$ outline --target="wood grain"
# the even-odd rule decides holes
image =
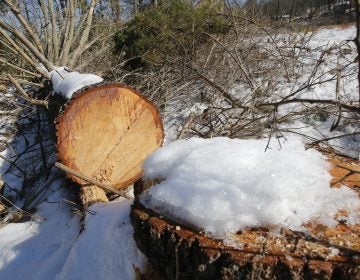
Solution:
[[[162,144],[164,134],[161,120],[158,112],[154,105],[138,92],[128,86],[120,84],[109,84],[88,89],[76,95],[66,108],[64,112],[57,120],[57,139],[58,157],[63,164],[101,182],[106,183],[118,189],[124,188],[138,179],[142,173],[142,164],[145,158]],[[66,175],[79,184],[85,183],[83,180],[71,174]]]

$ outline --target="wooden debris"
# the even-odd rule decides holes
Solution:
[[[100,202],[107,202],[109,201],[104,190],[96,186],[92,185],[88,186],[83,186],[80,190],[80,199],[82,206],[86,209],[91,205]]]

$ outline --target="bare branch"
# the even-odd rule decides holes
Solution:
[[[51,22],[52,38],[53,50],[53,60],[56,61],[58,57],[59,53],[59,46],[60,48],[59,41],[57,32],[57,28],[56,19],[54,12],[54,5],[53,0],[48,0],[49,5],[49,9]]]
[[[4,21],[0,20],[0,27],[2,27],[12,34],[23,43],[42,64],[49,70],[54,70],[54,66],[53,65],[44,55],[45,54],[40,53],[34,45],[20,32],[16,29],[10,26],[6,23]]]
[[[49,78],[49,76],[47,72],[42,69],[42,67],[37,64],[30,56],[25,53],[24,49],[19,46],[1,27],[0,29],[0,34],[12,45],[19,55],[20,55],[31,65],[35,68],[36,68],[38,72],[44,76],[44,77]]]
[[[317,99],[310,99],[292,98],[294,99],[286,100],[281,100],[277,102],[273,102],[256,104],[253,107],[254,108],[266,107],[269,106],[274,107],[278,107],[287,104],[294,103],[298,103],[319,104],[328,104],[336,106],[340,106],[345,109],[352,112],[359,113],[360,113],[360,107],[358,106],[354,106],[344,103],[340,103],[336,100],[330,99],[323,99],[325,100]],[[248,107],[249,109],[252,108],[252,107]],[[247,106],[242,106],[245,107]]]
[[[30,24],[22,15],[18,7],[10,0],[4,0],[4,3],[6,3],[19,21],[29,34],[34,41],[36,46],[38,50],[39,51],[43,53],[44,52],[42,47],[40,39],[36,33],[33,29]]]
[[[43,100],[38,100],[30,97],[21,86],[15,78],[13,78],[9,73],[8,76],[9,80],[13,83],[16,88],[17,88],[21,95],[24,99],[32,104],[39,105],[43,106],[48,107],[48,102]]]
[[[358,65],[358,73],[359,91],[359,104],[360,102],[360,56],[359,58],[360,54],[360,1],[358,0],[354,0],[356,9],[356,13],[357,29],[356,36],[354,40],[354,42],[357,48],[358,58],[357,57]]]
[[[69,7],[67,11],[69,13],[68,17],[70,22],[66,25],[67,30],[65,31],[65,35],[64,40],[65,40],[63,48],[61,55],[61,64],[64,65],[68,65],[70,49],[74,41],[74,37],[75,19],[75,13],[74,0],[70,0],[68,4]]]
[[[53,46],[52,47],[51,33],[51,29],[49,21],[49,17],[47,3],[46,4],[45,0],[39,0],[40,5],[42,12],[42,17],[44,18],[45,24],[45,32],[46,48],[46,52],[47,57],[51,57],[49,56],[51,55]],[[45,55],[45,52],[43,52],[44,53]]]
[[[356,132],[350,133],[338,135],[339,136],[334,136],[321,139],[314,141],[311,143],[311,147],[312,147],[323,142],[325,142],[336,139],[344,138],[344,137],[360,135],[360,131],[358,131]]]
[[[14,69],[28,74],[35,77],[39,77],[40,79],[41,75],[35,73],[27,70],[23,68],[17,66],[11,63],[0,57],[0,63],[1,63],[6,66],[10,67]]]
[[[17,81],[19,84],[32,85],[38,87],[44,87],[44,84],[40,83],[37,83],[26,80],[17,79]],[[3,81],[9,82],[11,80],[8,78],[0,76],[0,80]]]
[[[86,25],[79,42],[78,46],[73,53],[69,61],[69,66],[72,67],[74,66],[82,52],[82,50],[88,40],[92,24],[93,15],[95,6],[97,4],[98,0],[91,0],[90,6],[88,11]]]
[[[128,195],[127,195],[125,191],[118,190],[111,186],[103,183],[95,179],[85,175],[62,164],[60,162],[56,162],[55,165],[57,167],[64,171],[69,173],[73,175],[82,179],[87,182],[97,186],[107,191],[109,191],[119,195],[128,199],[130,199],[132,198]]]

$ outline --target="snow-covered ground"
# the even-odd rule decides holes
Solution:
[[[80,226],[79,217],[71,214],[69,207],[63,200],[63,192],[60,190],[51,196],[40,207],[35,220],[30,222],[9,224],[0,229],[0,279],[34,279],[38,280],[59,279],[134,279],[134,267],[143,268],[145,258],[138,250],[132,236],[133,232],[129,216],[131,201],[121,199],[107,204],[98,204],[93,206],[86,218],[86,229],[80,234]]]
[[[137,248],[133,236],[133,230],[130,220],[129,213],[132,200],[120,198],[107,204],[95,204],[86,212],[85,227],[80,235],[81,228],[80,216],[75,214],[76,207],[72,204],[73,198],[73,193],[64,188],[64,179],[58,179],[53,182],[46,194],[46,199],[37,207],[37,211],[30,221],[22,223],[12,223],[2,226],[0,223],[0,279],[34,279],[38,280],[61,279],[134,279],[134,268],[142,270],[146,260],[142,254]],[[17,179],[14,174],[4,175],[4,180],[12,187],[17,188]],[[3,163],[2,169],[9,166]]]
[[[56,279],[135,279],[134,266],[142,269],[145,265],[146,259],[137,248],[132,236],[133,231],[129,218],[131,201],[122,199],[106,204],[99,204],[92,206],[86,218],[86,229],[80,234],[79,216],[72,214],[71,207],[63,198],[70,200],[68,191],[60,187],[61,181],[55,181],[47,195],[46,200],[39,205],[33,220],[23,223],[0,225],[0,279],[37,279],[41,280]],[[313,176],[313,172],[318,171],[324,176],[314,177],[320,187],[311,190],[316,197],[325,193],[324,187],[329,178],[328,174],[324,171],[325,165],[320,155],[313,151],[308,153],[303,151],[298,141],[289,137],[289,145],[279,152],[275,146],[267,155],[263,154],[267,141],[252,142],[254,149],[246,148],[237,152],[246,154],[245,158],[259,162],[262,169],[273,172],[269,184],[262,178],[255,177],[270,175],[242,170],[247,175],[254,175],[254,178],[247,177],[247,188],[233,197],[243,198],[252,197],[257,208],[250,214],[256,214],[248,220],[240,220],[234,225],[230,225],[230,232],[239,227],[252,225],[248,221],[255,221],[256,225],[263,224],[269,221],[299,228],[310,216],[318,218],[326,224],[333,222],[331,215],[322,215],[328,209],[322,204],[317,204],[320,208],[311,208],[312,213],[305,213],[308,209],[302,205],[293,204],[291,199],[308,196],[308,194],[296,192],[296,197],[283,196],[284,214],[289,216],[288,220],[281,215],[271,218],[263,215],[264,211],[270,211],[279,197],[269,189],[266,198],[259,203],[256,191],[263,192],[265,187],[277,186],[275,167],[281,168],[277,164],[297,163],[293,156],[298,156],[303,159],[304,165],[298,167],[295,174],[280,174],[288,181],[293,179],[287,176],[306,177],[306,181],[297,183],[301,185],[309,183],[307,176]],[[219,158],[208,158],[209,153],[205,151],[200,154],[206,158],[186,156],[191,149],[185,144],[181,149],[186,149],[172,158],[172,163],[168,165],[157,161],[156,156],[148,161],[158,166],[160,173],[156,174],[165,177],[178,169],[185,169],[185,176],[204,175],[206,180],[211,181],[209,185],[199,177],[202,186],[223,187],[224,199],[215,203],[213,211],[225,211],[221,208],[226,202],[229,189],[224,183],[234,187],[232,179],[239,181],[243,179],[236,168],[244,162],[227,162],[223,154],[230,153],[230,159],[238,147],[221,151],[222,147],[210,146],[211,153]],[[323,29],[316,33],[310,45],[313,49],[311,55],[318,56],[317,48],[324,45],[330,45],[341,40],[353,39],[356,30],[352,27],[347,29]],[[179,133],[181,126],[179,120],[184,120],[193,112],[200,112],[207,108],[205,104],[197,103],[178,108],[178,115],[165,117],[165,124],[167,143],[173,141]],[[323,201],[337,208],[353,209],[359,205],[349,190],[339,189],[328,192]],[[301,122],[288,125],[295,130],[308,133],[315,136],[326,136],[333,120],[331,119],[324,122],[311,125]],[[202,166],[204,161],[210,164],[218,163],[226,165],[228,169],[217,172],[212,168],[204,170],[203,174],[195,173],[193,168],[186,170],[190,158],[192,166]],[[333,83],[327,86],[311,88],[306,94],[324,97],[327,92],[333,97],[335,85]],[[359,154],[359,138],[354,137],[350,139],[335,140],[345,142],[340,145],[351,153]],[[348,99],[354,99],[353,95],[357,90],[356,80],[345,80],[346,86],[341,87]],[[213,223],[201,225],[214,235],[222,235],[221,229],[225,226],[215,219]],[[8,175],[3,177],[11,186],[16,186],[16,176]],[[347,195],[349,204],[344,206],[341,201],[336,200],[338,195]],[[198,143],[200,153],[206,143],[202,140],[192,140],[184,143]],[[197,183],[192,177],[176,179],[183,183]],[[263,157],[268,157],[274,162],[274,166],[263,165]],[[1,161],[1,171],[6,170],[8,165],[5,161]],[[183,202],[185,193],[180,192],[178,198]],[[194,203],[206,203],[198,201],[197,196],[193,197]],[[306,167],[310,164],[314,164],[313,171]],[[252,182],[257,186],[253,195]],[[280,193],[285,190],[279,184]],[[256,155],[254,150],[262,147]],[[244,203],[249,206],[249,202],[245,198]],[[59,88],[68,88],[67,84]],[[295,110],[289,106],[286,110]],[[228,173],[236,174],[235,178]],[[355,49],[351,55],[355,57]],[[67,96],[67,90],[62,93]],[[278,158],[287,162],[282,163]],[[297,152],[292,154],[294,148]],[[3,155],[10,152],[6,150]]]

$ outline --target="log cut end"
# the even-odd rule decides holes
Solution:
[[[57,138],[58,156],[61,162],[70,168],[96,180],[110,185],[118,189],[125,188],[139,178],[142,173],[142,163],[146,157],[162,144],[164,133],[159,113],[152,103],[132,88],[121,84],[108,84],[87,89],[75,95],[63,112],[57,119]],[[85,184],[83,180],[71,174],[67,174],[72,180],[80,184]]]

